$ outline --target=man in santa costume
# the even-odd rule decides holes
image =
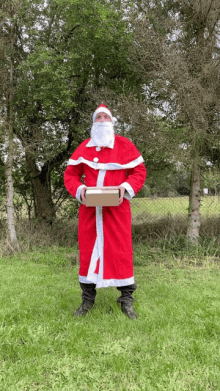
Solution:
[[[115,119],[110,111],[105,105],[101,104],[95,111],[93,115],[93,125],[91,131],[91,137],[82,142],[72,155],[69,161],[64,176],[65,185],[70,194],[80,202],[78,231],[79,251],[80,257],[79,280],[82,291],[82,304],[73,316],[85,315],[94,305],[96,294],[96,288],[103,288],[111,286],[117,287],[121,294],[117,301],[121,304],[121,309],[128,317],[136,320],[137,316],[133,308],[133,300],[132,294],[137,288],[134,280],[133,265],[131,214],[130,201],[143,186],[146,178],[146,171],[141,154],[130,140],[114,133],[114,125]],[[85,202],[85,194],[86,188],[96,186],[117,186],[120,191],[119,206],[106,207],[86,207]],[[84,184],[80,181],[84,173]]]

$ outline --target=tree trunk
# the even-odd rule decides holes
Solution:
[[[14,219],[14,215],[13,194],[14,194],[13,187],[13,180],[12,176],[13,160],[13,134],[11,134],[10,135],[11,131],[9,128],[9,139],[8,156],[6,173],[7,179],[7,214],[8,228],[10,239],[11,244],[14,249],[18,249],[19,247],[17,239],[15,225]]]
[[[190,193],[189,202],[188,225],[187,235],[191,242],[195,244],[199,244],[198,243],[200,224],[200,215],[201,193],[201,166],[199,163],[200,150],[199,143],[195,143],[195,149],[194,153],[195,153],[191,175]],[[200,15],[198,26],[197,35],[197,45],[201,52],[203,53],[205,45],[204,37],[205,31],[204,25]],[[197,68],[198,67],[197,71],[199,75],[200,74],[202,66],[198,60]],[[193,130],[196,132],[199,130],[197,128]],[[198,113],[194,113],[197,115],[198,117]]]
[[[187,235],[191,242],[196,244],[198,240],[199,235],[200,221],[200,214],[201,192],[201,187],[200,183],[201,175],[201,169],[199,163],[195,161],[192,170],[191,177],[190,192],[189,203],[188,224],[188,228]]]
[[[6,174],[7,180],[7,215],[8,227],[10,239],[11,244],[14,250],[18,250],[19,246],[17,238],[16,233],[14,218],[14,212],[13,197],[14,193],[13,188],[13,179],[12,175],[13,165],[14,150],[13,145],[13,79],[14,57],[14,25],[12,22],[11,31],[11,41],[10,64],[10,78],[9,83],[8,106],[7,120],[8,124],[7,128],[8,132],[8,154]]]
[[[35,212],[36,216],[48,224],[52,224],[56,216],[55,211],[54,205],[52,199],[48,181],[46,175],[41,173],[37,167],[35,160],[34,154],[30,150],[26,150],[26,159],[27,167],[31,180],[33,186],[35,202]]]

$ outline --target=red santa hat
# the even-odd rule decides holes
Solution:
[[[103,112],[107,114],[108,114],[111,119],[112,123],[113,121],[113,119],[112,114],[108,108],[107,109],[106,105],[102,104],[100,104],[95,111],[93,115],[93,124],[98,113]]]

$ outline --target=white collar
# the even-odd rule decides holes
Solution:
[[[95,142],[91,139],[90,139],[88,143],[87,142],[86,147],[92,147],[97,146]],[[107,147],[112,149],[114,148],[115,134],[112,140],[111,140],[109,145]],[[101,148],[103,148],[102,146]]]

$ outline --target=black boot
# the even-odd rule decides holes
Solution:
[[[127,315],[128,318],[133,319],[137,319],[137,315],[134,310],[133,307],[133,303],[121,303],[121,309],[123,313]]]
[[[92,301],[86,301],[84,300],[81,305],[78,309],[78,310],[72,315],[76,317],[86,315],[90,309],[94,306],[94,302]]]
[[[121,293],[121,295],[117,300],[118,303],[121,303],[121,308],[122,312],[128,316],[128,318],[133,319],[137,319],[137,315],[134,310],[133,308],[133,304],[134,298],[133,299],[132,294],[136,289],[137,288],[136,284],[132,284],[132,285],[123,286],[121,287],[117,287],[117,288]]]
[[[96,285],[91,283],[91,284],[80,283],[80,286],[82,290],[82,303],[80,307],[78,309],[73,315],[74,317],[86,315],[88,312],[94,305],[96,294]]]

